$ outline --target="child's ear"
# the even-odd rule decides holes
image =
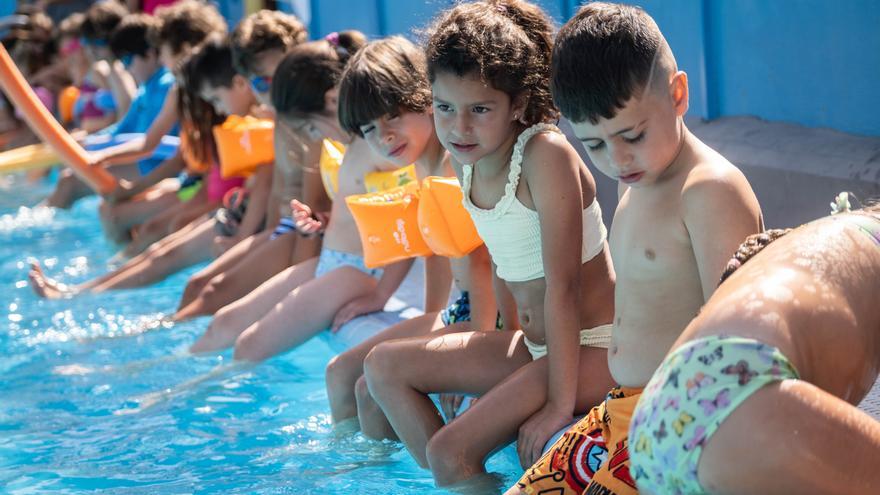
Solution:
[[[232,87],[236,89],[240,90],[245,86],[249,88],[251,87],[249,82],[243,75],[236,73],[232,79]]]
[[[687,74],[683,71],[677,71],[673,76],[670,85],[670,96],[676,111],[677,116],[683,116],[688,109],[689,103],[689,95]]]
[[[336,113],[338,104],[338,88],[334,87],[328,90],[327,90],[324,96],[325,106],[325,110],[329,112]]]
[[[524,117],[526,109],[527,109],[529,100],[528,96],[523,93],[521,93],[514,98],[512,102],[513,120],[518,121],[522,121]]]

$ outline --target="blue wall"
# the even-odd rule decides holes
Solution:
[[[679,67],[689,74],[691,97],[689,114],[707,118],[735,115],[754,115],[765,119],[791,122],[814,127],[829,127],[852,133],[880,136],[880,29],[880,3],[876,0],[644,0],[630,0],[646,9],[655,19],[667,38],[677,58]],[[311,0],[310,30],[315,38],[333,31],[355,28],[373,37],[389,34],[404,34],[415,39],[417,30],[426,26],[437,12],[454,4],[454,0]],[[581,2],[577,0],[537,0],[560,24],[570,17]]]

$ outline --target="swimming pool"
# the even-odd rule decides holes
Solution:
[[[82,199],[71,211],[18,208],[20,204],[33,204],[50,192],[50,184],[25,185],[21,179],[0,178],[0,426],[0,485],[5,493],[80,493],[91,490],[106,493],[340,493],[431,494],[447,492],[435,488],[429,473],[419,468],[398,443],[368,441],[359,434],[337,435],[331,428],[324,385],[324,366],[334,353],[322,339],[314,339],[295,351],[250,369],[228,369],[231,353],[195,358],[185,351],[209,322],[205,318],[169,327],[146,328],[145,324],[174,309],[191,269],[148,288],[82,296],[76,299],[51,301],[38,299],[27,284],[27,260],[31,257],[43,261],[48,273],[72,283],[103,273],[114,250],[102,237],[97,217],[97,198]],[[498,489],[511,485],[521,472],[510,455],[493,456],[487,468],[499,477]]]

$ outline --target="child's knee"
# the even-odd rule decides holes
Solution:
[[[393,362],[393,358],[395,346],[393,343],[385,342],[377,345],[368,353],[364,360],[364,374],[367,383],[372,391],[382,387],[390,383],[393,379],[395,375],[395,366]]]
[[[362,370],[360,366],[355,366],[351,358],[348,353],[343,353],[333,357],[327,365],[325,371],[325,376],[328,387],[341,386],[353,387],[356,380],[362,374]]]
[[[368,410],[367,412],[375,411],[378,407],[370,392],[369,387],[365,378],[362,376],[356,380],[354,387],[355,396],[359,411],[364,410]]]

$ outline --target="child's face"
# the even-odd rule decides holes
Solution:
[[[604,174],[627,185],[634,187],[646,186],[656,182],[677,156],[683,136],[681,117],[687,109],[686,80],[673,80],[668,92],[662,88],[645,90],[641,95],[632,97],[612,119],[601,118],[596,124],[586,121],[572,124],[576,136],[581,142],[594,165]],[[684,84],[683,92],[680,84]]]
[[[390,162],[400,166],[405,166],[417,161],[425,151],[430,140],[434,135],[434,128],[430,110],[422,113],[404,111],[396,116],[384,116],[359,127],[369,146],[377,155],[385,158]]]
[[[214,107],[215,111],[221,114],[228,115],[236,115],[243,116],[248,114],[254,102],[254,97],[246,80],[240,75],[234,76],[230,87],[216,87],[206,84],[203,87],[200,96]]]
[[[440,72],[436,76],[432,86],[434,105],[434,121],[437,135],[441,143],[458,162],[466,164],[472,164],[497,151],[516,131],[516,121],[522,114],[522,105],[514,102],[512,98],[504,92],[493,88],[475,75],[458,76],[448,72]]]

